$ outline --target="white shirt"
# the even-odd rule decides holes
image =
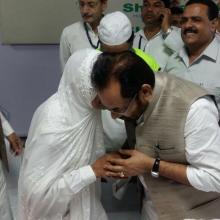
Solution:
[[[186,120],[184,136],[185,137],[186,145],[185,149],[186,151],[186,158],[189,164],[191,164],[187,166],[187,177],[191,185],[196,188],[203,191],[211,191],[220,192],[220,131],[219,124],[218,126],[219,116],[218,111],[213,101],[206,98],[201,98],[192,104]]]
[[[179,53],[176,53],[171,56],[165,68],[165,71],[198,84],[200,85],[216,96],[216,100],[220,108],[220,41],[218,37],[215,37],[213,41],[209,45],[197,59],[191,64],[189,64],[189,58],[184,47],[183,46]]]
[[[162,30],[158,32],[155,36],[148,40],[145,35],[143,29],[142,29],[135,34],[135,37],[133,43],[133,47],[141,49],[145,52],[149,54],[154,57],[159,64],[162,71],[165,67],[168,59],[174,51],[179,51],[183,44],[180,34],[180,30],[178,28],[172,27],[173,29],[171,33],[164,39]]]
[[[4,174],[1,159],[0,162],[0,212],[1,220],[13,220],[11,209],[9,202],[9,200],[7,192],[6,180]]]
[[[72,54],[77,50],[87,48],[92,48],[92,47],[87,36],[86,31],[84,27],[84,23],[80,21],[79,21],[64,28],[64,29],[61,36],[60,43],[60,58],[62,69],[64,69],[64,67],[67,61],[71,55]],[[97,34],[94,33],[90,25],[88,24],[87,23],[88,30],[88,34],[93,44],[96,45],[98,44],[98,38]]]
[[[3,132],[5,136],[8,136],[14,132],[13,128],[11,126],[2,113],[0,111],[0,116],[2,124]]]

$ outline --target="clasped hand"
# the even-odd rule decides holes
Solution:
[[[121,150],[118,152],[106,154],[97,160],[92,166],[93,169],[97,177],[106,177],[123,178],[127,178],[132,176],[136,176],[144,174],[147,170],[148,165],[152,163],[153,160],[154,159],[136,150]]]

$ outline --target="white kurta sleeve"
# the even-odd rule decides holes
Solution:
[[[60,43],[60,59],[62,70],[64,70],[65,65],[67,62],[70,56],[71,56],[70,45],[68,41],[66,30],[67,29],[64,29],[61,36]]]
[[[14,131],[10,124],[9,123],[1,112],[0,111],[0,115],[2,124],[3,132],[6,137],[13,133]]]
[[[190,165],[187,168],[187,176],[189,181],[191,185],[200,190],[205,191],[211,191],[220,192],[220,133],[220,129],[218,123],[219,118],[217,109],[214,103],[211,99],[201,98],[194,103],[191,107],[187,117],[185,128],[186,152],[186,158]]]
[[[34,219],[38,219],[43,217],[47,218],[54,217],[65,216],[65,212],[67,212],[68,206],[74,198],[78,201],[77,196],[79,192],[90,185],[96,181],[96,177],[91,167],[92,166],[87,165],[76,170],[69,171],[71,172],[66,172],[61,176],[54,181],[46,190],[44,184],[45,183],[39,182],[37,188],[34,192],[30,194],[29,201],[29,211],[30,211],[29,215]],[[30,187],[27,191],[31,190],[32,185],[30,183],[29,187]],[[40,187],[42,184],[44,187]],[[22,219],[21,215],[19,219]],[[25,209],[25,206],[22,207]]]

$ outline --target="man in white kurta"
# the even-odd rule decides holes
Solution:
[[[107,0],[78,0],[80,12],[82,17],[83,21],[79,21],[64,28],[61,36],[60,43],[60,61],[63,70],[67,61],[71,55],[76,51],[80,49],[88,48],[92,48],[96,49],[99,48],[99,42],[97,32],[97,27],[103,15],[103,13],[106,8],[107,4]]]

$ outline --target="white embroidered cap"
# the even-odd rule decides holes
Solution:
[[[126,42],[131,36],[132,34],[132,26],[130,21],[128,17],[123,13],[119,11],[115,11],[117,12],[110,13],[106,15],[102,18],[98,27],[98,33],[100,41],[105,44],[110,46],[119,45]]]

